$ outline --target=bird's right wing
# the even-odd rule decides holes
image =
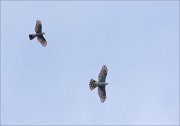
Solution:
[[[40,20],[38,20],[36,21],[35,30],[36,33],[41,33],[42,31],[42,24]]]
[[[108,70],[106,65],[103,65],[98,77],[98,81],[101,82],[105,82],[106,80],[106,78]]]

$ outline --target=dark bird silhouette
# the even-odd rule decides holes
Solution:
[[[98,94],[100,98],[102,104],[106,99],[106,93],[105,86],[109,84],[105,82],[106,80],[106,78],[108,70],[106,65],[103,65],[98,77],[98,81],[96,81],[93,79],[90,80],[89,85],[91,91],[97,87],[98,87]]]
[[[46,33],[42,32],[42,24],[40,20],[38,20],[36,21],[35,30],[36,34],[29,34],[29,39],[31,40],[35,38],[36,36],[37,38],[37,40],[43,45],[41,46],[46,46],[47,44],[47,42],[43,35]]]

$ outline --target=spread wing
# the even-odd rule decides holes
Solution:
[[[46,40],[43,36],[44,35],[40,35],[37,37],[38,41],[43,45],[41,46],[46,46],[47,45],[47,41]]]
[[[106,99],[106,95],[105,86],[98,86],[98,93],[102,104]]]
[[[108,70],[106,65],[103,65],[98,77],[98,81],[101,82],[105,82],[106,80],[106,78]]]
[[[40,20],[38,20],[36,21],[35,32],[38,33],[42,33],[42,24]]]

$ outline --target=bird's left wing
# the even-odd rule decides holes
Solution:
[[[106,95],[105,86],[98,86],[98,93],[102,104],[106,99]]]
[[[47,41],[46,40],[43,36],[44,35],[40,35],[37,37],[38,41],[43,45],[41,46],[46,46],[47,45]]]

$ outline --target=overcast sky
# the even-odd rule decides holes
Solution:
[[[4,125],[50,125],[75,124],[79,125],[92,124],[131,125],[179,125],[179,38],[179,1],[163,1],[159,2],[153,1],[126,1],[73,1],[46,1],[40,2],[30,1],[26,2],[20,1],[1,1],[1,123]],[[91,92],[88,85],[91,78],[96,79],[96,81],[102,65],[107,65],[109,71],[106,80],[109,84],[106,88],[107,98],[105,102],[101,103],[96,89]],[[36,39],[29,41],[28,33],[34,33],[34,27],[37,19],[41,20],[43,24],[42,30],[46,33],[45,36],[49,44],[44,48]]]

